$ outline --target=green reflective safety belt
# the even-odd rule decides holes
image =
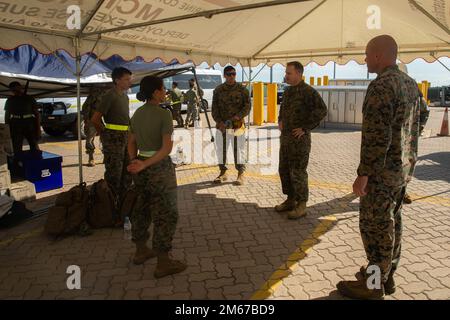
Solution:
[[[144,157],[145,158],[149,158],[153,156],[158,152],[156,151],[141,151],[140,149],[138,156]]]
[[[107,129],[119,131],[128,131],[129,126],[125,125],[108,124],[105,124],[105,128]]]

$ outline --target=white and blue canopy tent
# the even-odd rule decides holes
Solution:
[[[65,0],[5,0],[0,3],[0,49],[13,49],[25,44],[30,45],[43,54],[53,54],[62,49],[75,59],[74,73],[80,93],[80,79],[83,75],[82,57],[88,53],[94,53],[97,59],[104,60],[118,54],[123,60],[132,60],[138,57],[150,62],[157,58],[168,64],[174,59],[182,63],[190,61],[197,65],[206,61],[210,66],[216,63],[248,66],[254,66],[264,63],[268,65],[287,62],[294,59],[306,64],[313,61],[321,65],[331,61],[343,64],[351,60],[364,64],[366,43],[373,37],[382,34],[388,34],[394,37],[399,45],[399,59],[404,63],[408,63],[419,57],[430,63],[441,57],[450,57],[450,0],[279,0],[275,1],[259,0],[108,0],[74,0],[69,2]]]

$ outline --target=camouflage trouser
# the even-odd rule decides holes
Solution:
[[[187,115],[185,123],[185,125],[189,125],[198,119],[199,112],[199,108],[197,104],[189,105],[188,103],[187,111]]]
[[[383,282],[386,282],[392,268],[393,273],[397,268],[399,263],[401,250],[402,222],[401,211],[406,187],[388,187],[377,181],[370,178],[368,185],[368,194],[360,199],[360,230],[369,265],[376,265],[380,267]]]
[[[85,123],[84,129],[84,133],[86,137],[85,146],[86,152],[87,154],[91,154],[93,155],[95,151],[95,145],[94,143],[95,137],[97,133],[95,127],[91,124],[87,124]]]
[[[307,133],[299,139],[283,134],[280,137],[279,169],[279,173],[282,185],[282,192],[289,197],[301,202],[307,202],[309,197],[308,178],[307,168],[309,160],[309,156],[311,149],[311,137],[310,133]]]
[[[176,120],[178,126],[183,126],[184,124],[184,122],[181,113],[181,104],[174,104],[173,107],[173,120]]]
[[[237,137],[232,134],[218,130],[216,132],[217,153],[220,171],[225,171],[228,169],[226,165],[227,163],[227,150],[229,147],[233,147],[233,151],[235,167],[238,172],[242,173],[246,171],[245,158],[245,135]]]
[[[153,248],[161,252],[167,252],[171,250],[172,246],[172,240],[175,232],[178,219],[177,196],[177,183],[176,179],[175,168],[169,156],[167,158],[135,175],[133,177],[138,197],[131,216],[133,241],[147,241],[150,235],[148,229],[153,221]]]
[[[123,199],[122,198],[130,186],[132,181],[131,175],[127,172],[127,167],[129,163],[129,158],[127,150],[128,138],[128,131],[119,131],[104,129],[101,133],[100,137],[103,149],[105,169],[104,177],[109,186],[116,197],[116,204],[119,209]]]

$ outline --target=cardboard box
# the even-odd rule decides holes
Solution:
[[[9,196],[13,198],[17,201],[32,201],[36,199],[36,191],[35,186],[32,182],[28,181],[22,181],[20,182],[12,183],[9,189]]]
[[[0,190],[9,189],[9,188],[11,185],[11,180],[10,173],[7,169],[6,171],[0,171]]]

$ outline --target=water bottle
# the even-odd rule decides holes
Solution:
[[[181,146],[182,145],[178,145],[177,150],[177,163],[179,164],[183,164],[184,162],[184,157],[183,150]]]
[[[131,223],[129,217],[125,217],[124,226],[124,239],[126,240],[130,240],[132,239],[132,235],[131,228],[132,228]]]

